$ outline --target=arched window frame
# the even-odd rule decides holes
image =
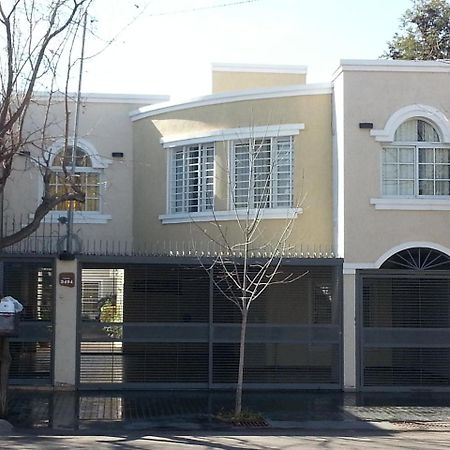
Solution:
[[[439,150],[443,149],[450,154],[450,121],[442,112],[432,106],[416,104],[404,107],[397,111],[389,117],[383,129],[376,129],[371,131],[371,135],[376,141],[381,143],[380,162],[380,186],[381,198],[372,198],[369,202],[379,209],[428,210],[432,209],[443,210],[450,210],[450,168],[448,177],[440,178],[437,174],[437,165],[445,172],[446,161],[440,163],[436,155],[443,155]],[[407,142],[395,140],[395,135],[400,126],[410,120],[420,120],[432,126],[436,131],[439,137],[439,142],[425,142],[419,141]],[[400,153],[397,153],[397,179],[398,183],[396,191],[392,183],[390,189],[387,182],[390,178],[385,178],[389,163],[384,159],[389,149],[393,149],[392,155],[402,150],[403,155],[409,155],[409,160],[403,168],[408,175],[400,175],[400,167],[403,163],[400,157]],[[433,171],[432,177],[422,175],[427,170]],[[419,175],[419,166],[422,170]],[[410,167],[406,167],[409,163]]]
[[[90,211],[86,202],[86,209],[78,211],[74,211],[74,223],[106,223],[111,219],[111,215],[102,213],[104,192],[103,188],[105,175],[104,170],[113,161],[101,157],[95,147],[89,142],[84,139],[77,139],[77,148],[86,154],[90,160],[90,166],[75,166],[75,173],[86,174],[94,174],[98,175],[98,208]],[[62,139],[54,143],[49,149],[49,160],[52,171],[56,173],[63,170],[61,165],[54,165],[55,159],[64,148],[65,143]],[[47,215],[51,219],[56,220],[65,215],[65,210],[53,210]],[[69,172],[72,167],[66,167]],[[69,139],[69,146],[73,140]]]

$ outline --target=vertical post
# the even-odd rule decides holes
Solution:
[[[63,389],[75,389],[77,372],[77,318],[78,286],[79,282],[78,277],[77,260],[56,260],[56,291],[55,314],[55,337],[54,360],[54,386]],[[75,286],[72,287],[61,285],[59,281],[61,273],[73,273],[75,277]]]
[[[76,162],[76,152],[78,144],[78,133],[80,112],[82,80],[84,61],[84,54],[86,37],[87,19],[87,9],[84,13],[84,17],[82,38],[81,47],[80,66],[78,82],[78,86],[76,104],[76,109],[74,129],[74,135],[71,154],[71,168],[70,172],[72,177],[72,183],[75,172]],[[73,202],[69,202],[67,214],[67,242],[66,247],[67,253],[71,254],[73,250],[72,247],[73,223]]]
[[[356,305],[356,289],[355,284],[356,278],[354,270],[346,272],[344,269],[343,284],[343,345],[344,367],[344,391],[354,391],[356,388]]]
[[[214,323],[214,312],[213,297],[214,287],[213,282],[214,270],[212,267],[209,272],[209,321],[208,354],[208,388],[211,389],[213,382],[213,353]]]

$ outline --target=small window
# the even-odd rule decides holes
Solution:
[[[85,202],[73,201],[68,201],[58,204],[55,208],[56,211],[66,211],[70,208],[71,204],[74,211],[90,212],[100,212],[100,174],[99,170],[92,167],[92,162],[90,157],[85,151],[80,148],[76,149],[72,157],[72,147],[68,147],[66,151],[63,150],[56,154],[53,160],[52,170],[53,172],[50,178],[50,195],[58,195],[68,192],[70,188],[66,181],[66,172],[71,174],[73,161],[75,163],[74,170],[75,183],[85,194]]]
[[[395,134],[393,145],[384,147],[382,151],[382,187],[383,195],[390,196],[427,197],[434,196],[450,196],[450,146],[440,144],[440,135],[434,126],[422,119],[411,119],[400,125]]]

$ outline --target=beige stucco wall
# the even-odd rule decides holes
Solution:
[[[294,140],[295,153],[294,160],[294,197],[305,211],[296,219],[291,241],[297,248],[330,250],[332,242],[332,212],[331,177],[332,165],[330,124],[331,120],[331,95],[323,94],[235,102],[185,109],[144,118],[134,122],[134,141],[135,163],[134,192],[135,209],[134,220],[134,233],[136,242],[165,242],[169,247],[183,249],[183,242],[188,246],[193,242],[206,244],[209,240],[201,230],[208,229],[208,223],[202,222],[198,226],[190,223],[178,224],[162,224],[158,216],[166,213],[167,159],[168,152],[160,143],[161,137],[194,136],[208,131],[242,127],[275,125],[286,123],[304,123],[305,128]],[[220,141],[216,146],[217,158],[220,163],[216,163],[216,210],[227,209],[228,181],[227,171],[222,168],[227,166],[228,146]],[[285,224],[285,219],[264,220],[260,242],[271,241],[280,234],[280,230]],[[234,241],[239,240],[235,221],[223,221],[222,228]]]
[[[94,146],[100,156],[111,162],[103,171],[101,191],[102,192],[101,213],[112,216],[105,224],[75,223],[74,230],[83,241],[116,240],[132,240],[132,213],[133,201],[132,194],[133,172],[132,141],[132,127],[129,118],[129,112],[136,109],[140,104],[130,103],[95,102],[88,101],[82,103],[78,137]],[[37,166],[24,157],[18,157],[6,189],[4,213],[8,218],[17,217],[24,223],[37,206],[42,192],[42,181]],[[51,108],[48,132],[48,145],[63,134],[64,126],[64,108],[62,103],[57,103]],[[28,129],[41,128],[44,117],[42,108],[32,106],[27,125]],[[75,106],[72,102],[69,106],[71,112],[70,117],[70,134],[73,134]],[[112,152],[124,152],[124,158],[112,158]],[[37,151],[29,146],[31,153],[37,155]]]
[[[345,263],[373,263],[391,248],[410,242],[429,242],[450,248],[450,235],[448,228],[450,221],[450,211],[420,211],[376,210],[369,199],[381,197],[381,149],[383,145],[370,135],[370,130],[358,128],[359,122],[372,122],[375,129],[383,129],[389,117],[398,110],[409,105],[421,104],[435,107],[450,119],[450,73],[417,71],[413,72],[389,70],[390,71],[344,71],[337,81],[343,85],[344,101],[342,116],[344,127],[344,136],[340,143],[344,158],[343,169],[345,203],[343,232],[345,237]]]
[[[212,93],[244,90],[248,89],[267,88],[281,86],[300,84],[306,84],[306,73],[295,73],[257,72],[221,71],[213,70],[212,75]]]

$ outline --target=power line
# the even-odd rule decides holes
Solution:
[[[199,7],[182,9],[157,13],[151,13],[146,16],[165,16],[169,15],[182,14],[199,11],[206,10],[216,9],[245,4],[254,3],[262,0],[236,0],[230,2],[222,3],[214,5],[203,6]]]

